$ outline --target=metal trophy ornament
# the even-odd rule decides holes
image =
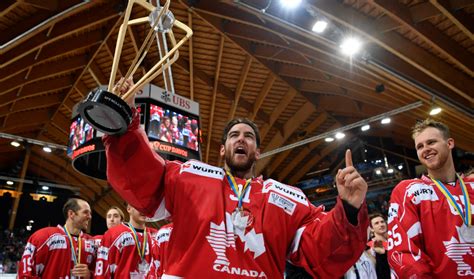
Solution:
[[[96,129],[108,135],[115,135],[125,133],[133,117],[131,108],[126,100],[133,97],[145,84],[149,83],[160,74],[171,66],[179,57],[178,48],[182,46],[192,35],[192,30],[187,26],[174,18],[173,14],[169,10],[170,0],[167,0],[164,6],[154,5],[143,0],[129,0],[125,13],[123,22],[119,30],[108,87],[106,91],[99,88],[90,92],[86,98],[79,106],[78,110],[83,119]],[[140,24],[149,24],[151,27],[143,43],[131,64],[122,82],[114,87],[115,83],[118,66],[126,33],[130,26]],[[130,88],[125,92],[121,93],[120,89],[124,81],[133,76],[146,56],[153,42],[155,36],[160,46],[159,37],[160,32],[167,47],[166,34],[172,47],[168,52],[168,46],[163,53],[160,47],[160,60],[147,72]],[[132,8],[136,3],[151,12],[148,16],[134,19],[130,19]],[[184,37],[177,43],[172,30],[173,26],[185,31]]]

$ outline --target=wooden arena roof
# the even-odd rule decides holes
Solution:
[[[469,152],[473,152],[474,70],[474,1],[468,0],[344,0],[303,0],[301,5],[291,10],[283,8],[278,0],[202,0],[182,1],[172,0],[171,9],[176,17],[194,30],[193,38],[180,49],[180,58],[172,68],[176,93],[199,102],[203,140],[203,161],[219,165],[218,153],[221,131],[228,120],[236,116],[254,119],[261,129],[263,153],[421,100],[422,106],[392,117],[391,126],[383,127],[375,123],[367,136],[391,138],[398,145],[413,148],[409,130],[417,120],[426,118],[433,103],[442,107],[442,113],[434,117],[448,124],[459,148]],[[72,108],[91,90],[102,84],[107,84],[118,30],[127,1],[33,0],[6,0],[0,2],[0,64],[0,132],[63,145],[67,144]],[[45,155],[38,147],[34,147],[28,162],[27,177],[42,177],[58,183],[80,186],[82,196],[87,199],[98,213],[104,215],[107,207],[122,202],[105,181],[95,180],[75,172],[68,157],[61,151]],[[339,159],[340,148],[346,146],[337,141],[330,143],[319,140],[259,161],[258,171],[274,178],[293,184],[304,179],[307,173],[330,166]],[[12,147],[7,139],[0,139],[0,172],[4,175],[12,172],[25,158],[24,150]],[[124,47],[122,73],[140,47],[145,35],[141,29],[132,29]],[[340,54],[339,41],[348,34],[363,40],[363,54],[351,59]],[[326,19],[329,23],[327,30],[320,35],[310,31],[316,19]],[[357,142],[361,132],[355,129],[348,132],[344,140],[349,143]],[[133,15],[147,15],[143,9],[135,8]],[[163,87],[161,77],[153,82]],[[144,63],[142,70],[150,68],[150,63]],[[151,54],[156,56],[157,49],[152,47]],[[175,31],[179,39],[184,32]]]

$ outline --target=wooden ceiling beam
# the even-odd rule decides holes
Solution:
[[[31,66],[40,64],[50,60],[76,52],[82,49],[89,48],[98,44],[103,37],[101,30],[97,30],[79,36],[66,39],[58,43],[52,44],[44,47],[40,55],[37,57],[33,54],[27,55],[15,61],[16,62],[5,66],[0,75],[2,80],[18,72],[24,71],[26,65]]]
[[[274,155],[271,163],[266,169],[266,173],[270,176],[277,175],[273,173],[280,165],[290,154],[293,150],[294,149],[289,149],[278,154]],[[322,113],[317,117],[307,126],[303,129],[303,130],[307,136],[315,132],[328,118],[328,114],[326,113]],[[286,144],[290,144],[300,140],[302,140],[302,138],[297,137],[291,142]]]
[[[429,22],[423,22],[415,23],[412,18],[408,7],[398,2],[389,0],[376,0],[372,2],[393,19],[401,23],[410,27],[412,31],[428,43],[435,49],[447,56],[457,64],[457,65],[471,76],[473,76],[474,62],[474,55],[461,46],[449,36],[445,35],[441,32]]]
[[[282,133],[276,133],[271,140],[265,147],[265,152],[270,151],[279,147],[296,131],[305,120],[313,114],[316,110],[315,106],[311,102],[306,102],[303,106],[299,108],[297,112],[284,124]],[[257,161],[256,173],[260,174],[270,161],[271,157],[266,157]]]
[[[199,78],[205,84],[211,88],[213,88],[214,84],[213,79],[203,71],[198,68],[199,67],[194,67],[195,77]],[[230,100],[235,100],[235,92],[229,88],[225,85],[219,82],[217,87],[218,92]],[[178,66],[182,69],[188,74],[189,68],[189,62],[185,58],[181,57],[180,59],[176,61],[174,65]],[[251,112],[253,108],[253,103],[243,98],[240,99],[240,104],[247,112]],[[266,113],[260,110],[257,114],[258,118],[267,123],[269,122],[270,116]]]
[[[319,147],[321,144],[325,143],[323,138],[320,140],[311,142],[306,145],[301,147],[301,149],[298,153],[292,160],[292,164],[281,171],[277,176],[280,181],[284,180],[288,181],[289,180],[291,181],[292,174],[294,174],[298,171],[295,168],[315,149]],[[329,127],[327,131],[330,131],[335,129],[341,127],[341,124],[337,123]],[[310,169],[317,164],[313,163],[307,168]],[[334,142],[327,145],[337,145],[339,144]],[[303,175],[304,174],[308,171],[304,171]],[[294,183],[292,182],[294,186]]]
[[[276,76],[271,73],[270,72],[261,90],[260,91],[254,104],[252,112],[248,115],[248,118],[253,121],[262,104],[269,92],[270,92],[273,85],[276,79]]]
[[[470,104],[473,103],[473,97],[469,96],[469,92],[474,86],[474,82],[464,74],[420,47],[415,45],[399,34],[391,33],[379,34],[374,27],[374,20],[342,4],[332,1],[319,1],[311,0],[308,4],[313,6],[327,16],[332,19],[368,37],[382,47],[391,52],[418,69],[449,88],[467,100]]]
[[[53,95],[43,96],[38,96],[30,98],[23,99],[18,101],[13,104],[8,113],[14,113],[23,111],[28,110],[34,110],[43,108],[47,108],[56,104],[60,102],[63,98],[62,94],[57,94]],[[5,115],[1,110],[2,106],[0,109],[0,117]]]
[[[51,119],[55,117],[55,116],[60,110],[64,105],[72,94],[76,91],[76,86],[86,72],[90,65],[94,60],[102,48],[106,43],[108,39],[114,32],[119,26],[122,22],[122,16],[116,20],[116,21],[105,28],[106,29],[105,36],[101,40],[101,44],[96,47],[92,52],[90,56],[89,62],[87,64],[83,69],[80,74],[77,75],[76,79],[72,82],[70,84],[71,87],[66,96],[62,102],[51,115]],[[47,122],[42,128],[38,135],[39,138],[43,132],[47,129],[51,122]]]
[[[50,120],[51,110],[52,109],[46,109],[48,110],[43,110],[39,111],[37,110],[33,111],[21,112],[10,114],[10,116],[6,122],[5,127],[23,126],[27,125],[27,126],[35,124],[40,125]]]
[[[266,137],[267,134],[271,128],[275,125],[275,129],[276,127],[280,132],[283,129],[279,129],[275,124],[276,121],[280,115],[286,108],[296,96],[297,92],[294,88],[290,88],[288,92],[287,92],[279,103],[279,105],[273,110],[271,115],[270,116],[269,122],[265,122],[262,127],[259,127],[261,136],[261,142],[263,142]]]
[[[96,26],[118,17],[117,11],[114,8],[114,3],[111,3],[104,6],[98,5],[95,3],[86,4],[73,12],[76,20],[71,20],[71,14],[64,15],[60,18],[56,19],[47,26],[42,27],[46,30],[51,27],[52,24],[56,23],[52,31],[37,31],[33,33],[31,38],[26,41],[19,42],[13,46],[9,46],[3,56],[4,59],[0,59],[1,63],[5,66],[11,64],[42,47],[56,43],[56,45],[61,45],[61,41],[66,38],[75,40],[76,44],[81,42],[80,37],[85,35],[74,36],[79,32],[89,29],[95,25]],[[89,32],[89,33],[90,35],[96,31]],[[67,22],[60,22],[67,19]],[[91,9],[95,4],[95,8]],[[86,14],[82,14],[83,10]],[[83,32],[87,35],[87,32]]]
[[[219,78],[222,61],[222,59],[224,48],[225,38],[221,34],[217,58],[217,62],[212,90],[212,99],[208,125],[207,130],[208,135],[207,136],[206,149],[205,162],[209,163],[210,143],[211,145],[213,124],[215,112],[215,106],[217,98],[217,92],[219,85]],[[190,72],[192,68],[190,64]]]
[[[469,38],[470,38],[472,42],[474,39],[473,31],[474,27],[473,21],[471,16],[465,17],[458,17],[452,12],[451,11],[450,3],[448,1],[444,0],[430,0],[429,2],[439,10],[442,14],[448,18]]]
[[[20,3],[14,0],[3,0],[5,1],[0,1],[0,17],[4,18],[3,17],[10,12],[19,5],[20,5]]]
[[[15,89],[30,83],[43,79],[51,78],[55,76],[62,75],[66,74],[72,71],[82,68],[86,62],[85,56],[79,56],[73,57],[66,59],[60,60],[49,63],[45,63],[32,67],[32,69],[27,76],[24,71],[18,73],[3,81],[0,81],[0,94],[8,90]]]
[[[90,74],[96,82],[98,86],[103,85],[108,85],[108,80],[106,76],[103,73],[97,64],[96,64],[94,60],[92,63],[90,63],[88,70]]]
[[[250,55],[247,55],[242,70],[239,80],[236,87],[234,100],[232,100],[232,106],[230,111],[229,112],[228,120],[229,120],[233,119],[237,108],[239,105],[240,97],[242,93],[247,77],[248,74],[252,64],[252,59]],[[253,108],[252,111],[253,113]]]
[[[21,2],[35,7],[38,8],[46,10],[53,11],[57,9],[59,5],[59,0],[18,0]]]

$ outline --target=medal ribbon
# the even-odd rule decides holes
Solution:
[[[463,194],[466,209],[464,213],[464,217],[462,210],[459,205],[443,183],[441,181],[434,179],[430,177],[431,179],[446,198],[453,208],[457,211],[459,215],[462,219],[464,224],[469,227],[470,225],[471,227],[471,218],[472,212],[470,200],[467,190],[467,188],[464,182],[461,177],[457,174],[456,175],[457,177],[460,182],[460,184]]]
[[[78,241],[78,255],[76,255],[76,252],[74,248],[72,236],[67,229],[66,226],[63,226],[63,229],[68,238],[71,247],[73,262],[74,260],[74,265],[78,264],[81,260],[81,237],[79,234]]]
[[[237,191],[238,189],[235,179],[231,173],[226,170],[226,176],[231,188],[235,195],[238,199],[238,207],[239,209],[243,209],[242,204],[243,197],[244,197],[248,189],[249,184],[250,186],[251,179],[248,179],[245,184],[242,188],[240,192]]]
[[[134,238],[138,253],[139,256],[142,261],[144,260],[145,253],[145,249],[147,242],[147,235],[146,228],[145,226],[144,232],[144,236],[143,243],[141,246],[138,237],[138,235],[134,227],[132,226],[128,223],[127,225],[131,231]]]

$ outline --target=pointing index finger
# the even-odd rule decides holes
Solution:
[[[346,167],[353,166],[352,157],[351,150],[349,149],[347,149],[345,155],[345,159]]]

